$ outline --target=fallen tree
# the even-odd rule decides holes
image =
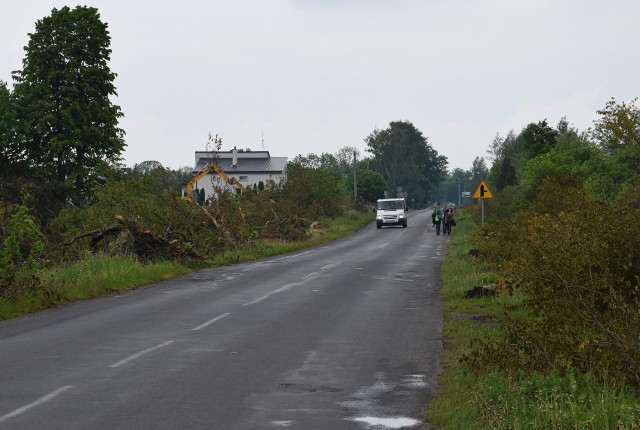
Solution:
[[[114,217],[116,223],[105,228],[97,229],[77,235],[65,242],[60,246],[68,246],[81,239],[91,237],[89,245],[94,253],[100,250],[110,253],[131,253],[145,260],[166,259],[181,261],[187,258],[202,260],[206,259],[206,256],[201,255],[192,247],[183,246],[178,240],[168,240],[146,229],[143,225],[124,216],[118,215]]]

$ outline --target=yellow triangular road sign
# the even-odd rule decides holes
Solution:
[[[481,181],[473,195],[473,198],[478,199],[489,199],[493,198],[493,196],[486,183],[483,179]]]

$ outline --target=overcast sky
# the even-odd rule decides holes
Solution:
[[[357,147],[366,156],[364,139],[374,130],[387,128],[391,121],[409,120],[427,137],[431,147],[449,159],[449,168],[470,169],[475,156],[483,156],[497,133],[504,136],[511,130],[518,132],[529,123],[545,119],[554,127],[563,116],[578,130],[586,130],[612,96],[621,103],[640,96],[639,0],[342,0],[183,0],[179,1],[89,0],[79,3],[38,0],[26,0],[5,5],[0,16],[0,79],[12,85],[11,71],[22,68],[23,49],[38,20],[50,15],[54,7],[96,6],[112,37],[111,71],[115,72],[118,97],[113,100],[125,113],[119,125],[126,131],[125,163],[129,166],[150,159],[172,168],[194,165],[194,152],[205,150],[209,133],[220,135],[225,151],[235,147],[269,151],[273,157],[333,153],[345,146]]]

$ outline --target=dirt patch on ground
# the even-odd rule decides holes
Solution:
[[[467,298],[490,297],[495,296],[495,291],[491,287],[493,286],[477,286],[465,292],[464,295]]]

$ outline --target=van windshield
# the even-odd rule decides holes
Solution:
[[[377,209],[379,210],[392,209],[404,209],[404,202],[401,200],[392,200],[390,201],[378,201],[377,204]]]

